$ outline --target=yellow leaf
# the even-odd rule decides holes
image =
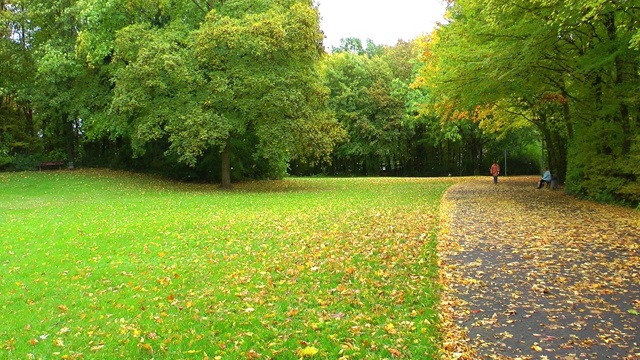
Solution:
[[[299,355],[303,357],[309,357],[313,356],[318,353],[319,350],[317,348],[310,346],[299,351]]]
[[[5,341],[4,348],[9,351],[14,351],[15,349],[15,342],[16,344],[15,338],[11,338],[11,339],[6,342]]]
[[[390,334],[394,334],[398,332],[397,331],[394,326],[394,325],[390,323],[384,326],[385,330],[385,331]]]

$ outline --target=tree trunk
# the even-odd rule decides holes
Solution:
[[[31,105],[26,105],[22,107],[24,112],[25,118],[25,131],[30,137],[34,138],[36,134],[35,135],[35,131],[33,119],[33,111],[30,106]]]
[[[561,93],[565,100],[562,104],[564,120],[567,128],[568,140],[573,140],[574,136],[574,132],[572,120],[571,115],[571,110],[569,101],[570,97],[564,85],[561,89]]]
[[[69,169],[75,169],[75,153],[76,137],[76,133],[73,121],[69,121],[65,124],[66,132],[66,146],[68,166]]]
[[[624,93],[619,95],[622,99],[619,105],[620,122],[622,131],[622,155],[628,155],[631,151],[633,134],[632,125],[632,118],[630,115],[629,107]],[[637,83],[638,78],[635,68],[636,63],[631,59],[623,59],[622,56],[617,56],[615,61],[616,63],[616,86],[619,88],[624,89],[627,84]]]
[[[225,145],[221,155],[221,187],[225,189],[231,189],[231,164],[230,157],[231,153],[230,146],[230,137],[228,137],[225,142]]]
[[[553,175],[562,183],[566,180],[567,160],[567,141],[561,134],[553,130],[553,128],[550,124],[546,113],[540,111],[539,116],[540,121],[537,125],[542,135],[547,151],[547,163],[542,165],[548,165]]]
[[[637,68],[633,56],[624,53],[616,55],[615,60],[616,79],[615,80],[616,87],[621,88],[632,80],[637,80]],[[619,111],[620,115],[614,118],[620,121],[623,134],[622,143],[622,154],[627,155],[631,152],[632,134],[629,113],[629,109],[626,103],[625,94],[620,94],[621,100],[619,107]],[[617,39],[618,29],[616,25],[615,13],[609,13],[604,15],[604,23],[608,33],[609,40],[614,43]]]

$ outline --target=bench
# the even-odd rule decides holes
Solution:
[[[64,164],[64,162],[62,161],[48,161],[46,162],[41,162],[38,164],[39,170],[42,170],[44,168],[54,167],[58,167],[58,169],[61,169]]]
[[[556,178],[557,177],[552,176],[551,181],[547,182],[545,182],[545,188],[548,189],[556,190],[558,187],[558,182]]]

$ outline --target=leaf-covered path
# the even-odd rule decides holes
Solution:
[[[499,185],[493,185],[491,178],[479,179],[455,185],[444,195],[442,209],[442,229],[439,237],[441,260],[441,278],[445,286],[443,301],[446,358],[458,359],[640,359],[640,214],[633,210],[581,201],[557,191],[535,188],[536,177],[501,178]]]

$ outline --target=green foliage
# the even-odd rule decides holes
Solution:
[[[65,151],[67,160],[73,161],[76,156],[93,164],[117,164],[130,167],[171,162],[197,167],[202,159],[217,158],[229,139],[252,137],[253,155],[234,158],[246,162],[240,168],[250,169],[258,160],[270,167],[273,176],[281,176],[289,161],[295,159],[313,164],[321,159],[327,160],[335,143],[345,136],[326,107],[327,91],[321,86],[316,67],[322,52],[317,10],[309,0],[226,1],[222,2],[183,1],[101,1],[85,0],[76,2],[25,2],[19,6],[2,8],[2,24],[21,32],[22,38],[3,32],[1,56],[3,69],[14,76],[20,68],[27,76],[3,77],[0,89],[6,89],[13,99],[36,108],[34,121],[26,124],[33,136],[38,133],[45,151]],[[123,154],[147,159],[120,159]],[[151,148],[152,155],[144,155]]]
[[[568,181],[568,190],[572,193],[605,202],[622,202],[631,205],[639,204],[640,198],[638,183],[638,177],[640,170],[637,162],[639,154],[637,142],[628,156],[621,152],[622,132],[619,128],[619,124],[608,122],[598,122],[590,125],[588,129],[577,127],[576,132],[575,145],[571,147],[571,154],[569,166],[569,176],[572,181]]]
[[[129,64],[116,72],[114,95],[111,108],[121,117],[120,122],[129,126],[134,154],[140,155],[144,152],[146,143],[168,137],[171,145],[168,150],[178,155],[178,160],[193,166],[198,158],[212,145],[218,144],[228,136],[228,131],[219,120],[219,115],[202,108],[205,96],[202,74],[198,72],[189,47],[183,40],[189,35],[187,29],[169,26],[161,29],[152,28],[146,25],[136,25],[125,28],[119,32],[115,50],[117,61]]]
[[[11,163],[7,165],[7,170],[12,171],[32,171],[38,169],[38,163],[42,161],[42,155],[35,153],[36,154],[28,153],[20,153],[11,157]]]
[[[640,118],[638,26],[640,11],[624,2],[505,1],[460,0],[450,3],[448,22],[428,36],[390,47],[348,38],[330,54],[324,54],[317,8],[311,0],[231,0],[223,1],[181,0],[43,1],[4,2],[0,16],[0,71],[1,161],[7,169],[18,157],[64,152],[66,160],[152,171],[164,168],[177,177],[230,178],[255,177],[281,178],[293,161],[301,168],[328,173],[378,174],[383,166],[394,174],[434,175],[483,173],[488,158],[509,149],[527,172],[540,144],[543,161],[576,194],[629,203],[638,202],[638,122]]]
[[[416,85],[427,88],[435,96],[431,99],[433,108],[447,119],[473,119],[472,109],[487,109],[499,115],[493,118],[503,127],[514,120],[504,116],[509,113],[538,127],[551,169],[562,179],[567,168],[567,190],[602,200],[637,201],[633,192],[638,180],[632,161],[634,144],[637,140],[639,111],[637,94],[639,50],[635,47],[636,25],[640,18],[640,12],[623,2],[606,2],[506,1],[483,2],[475,0],[454,1],[449,11],[450,21],[435,33],[423,56],[424,65]],[[609,164],[603,168],[600,163]]]
[[[377,45],[370,39],[365,40],[367,45],[363,46],[362,41],[358,38],[341,38],[340,41],[340,46],[336,47],[332,47],[331,53],[335,54],[338,53],[348,52],[359,55],[366,55],[370,57],[378,56],[383,54],[385,50],[385,47],[381,45]]]
[[[406,79],[402,80],[394,76],[391,66],[384,56],[359,55],[348,51],[327,55],[323,62],[322,75],[324,83],[331,91],[329,105],[348,134],[350,140],[336,148],[335,155],[341,161],[353,159],[367,172],[367,164],[377,171],[378,165],[383,162],[401,160],[406,154],[408,140],[412,134],[412,129],[405,116],[406,92]]]
[[[221,152],[229,139],[252,137],[256,139],[254,157],[268,164],[276,177],[283,175],[289,161],[296,158],[311,162],[327,157],[336,141],[343,137],[341,130],[326,110],[326,92],[320,85],[315,65],[320,56],[318,45],[321,41],[317,11],[304,2],[294,1],[281,4],[275,1],[252,3],[248,13],[242,1],[228,3],[210,12],[197,29],[177,21],[158,26],[142,23],[121,28],[114,41],[115,87],[111,109],[118,115],[121,134],[130,136],[135,155],[143,156],[147,143],[167,139],[169,146],[165,154],[193,167],[210,152]],[[99,123],[94,128],[109,129]]]
[[[5,166],[12,163],[14,159],[9,153],[9,149],[7,145],[2,143],[0,143],[0,169],[7,167]]]
[[[36,157],[40,152],[40,144],[35,135],[29,133],[29,119],[22,116],[21,112],[31,110],[26,103],[18,102],[11,96],[4,96],[0,102],[0,169],[21,170],[25,170],[20,164],[23,157],[31,155]]]

